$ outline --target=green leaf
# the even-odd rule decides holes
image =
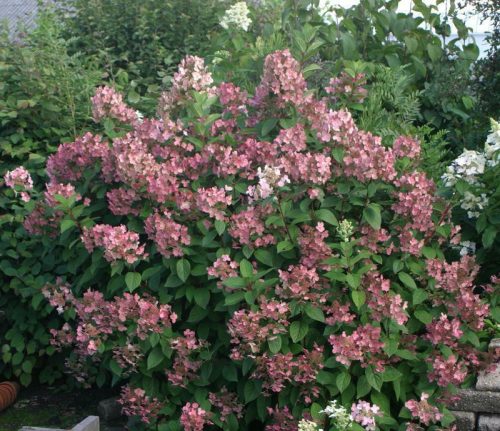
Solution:
[[[234,293],[228,294],[225,298],[225,302],[224,302],[226,306],[230,306],[235,305],[244,300],[245,296],[245,292],[241,291],[239,291]]]
[[[334,214],[330,210],[326,209],[321,209],[315,212],[315,214],[317,218],[329,224],[334,226],[338,226],[338,221]]]
[[[177,274],[181,281],[185,282],[189,276],[190,274],[191,266],[188,260],[186,259],[180,259],[176,264],[176,268]]]
[[[309,325],[305,322],[301,321],[295,321],[291,323],[289,331],[290,331],[290,335],[293,342],[296,343],[300,341],[306,336],[309,329]]]
[[[198,304],[201,308],[206,308],[210,300],[210,291],[205,287],[201,287],[203,288],[195,289],[194,292],[194,299],[197,305]]]
[[[262,136],[266,136],[274,129],[278,122],[278,119],[274,118],[273,118],[265,120],[261,124],[261,134]]]
[[[253,271],[254,269],[252,265],[248,260],[244,259],[243,258],[240,262],[240,272],[242,277],[247,278],[251,278],[253,275]]]
[[[344,371],[339,374],[336,379],[336,383],[337,387],[341,393],[348,387],[351,381],[351,377],[349,373]]]
[[[290,241],[286,240],[284,241],[282,241],[277,244],[277,249],[278,253],[284,252],[292,250],[294,246],[293,245]]]
[[[368,222],[373,229],[378,230],[381,228],[381,215],[380,208],[378,205],[374,204],[370,204],[364,209],[363,214],[364,219]]]
[[[219,235],[222,235],[224,232],[226,228],[226,223],[223,221],[219,220],[215,220],[214,225],[216,230]]]
[[[236,367],[232,364],[228,364],[230,365],[225,365],[222,370],[222,374],[223,376],[227,381],[238,382],[238,376]]]
[[[308,316],[312,319],[320,322],[324,322],[325,321],[325,317],[323,312],[320,308],[316,307],[315,307],[311,304],[307,304],[305,308],[305,311]]]
[[[416,283],[415,282],[411,276],[408,273],[404,272],[399,272],[398,275],[398,277],[403,284],[412,289],[417,289]]]
[[[378,373],[374,373],[372,367],[370,366],[366,368],[365,375],[368,382],[371,387],[380,392],[383,382],[382,376]]]
[[[440,46],[429,43],[428,45],[427,43],[427,51],[431,60],[434,62],[436,62],[440,59],[442,54],[442,50]]]
[[[260,394],[261,390],[261,386],[258,381],[254,380],[250,380],[245,383],[244,390],[244,395],[245,403],[249,404],[248,403],[256,399]]]
[[[275,354],[279,352],[281,348],[282,344],[282,340],[280,336],[275,336],[272,338],[268,339],[268,343],[271,353]]]
[[[412,300],[414,306],[418,305],[425,301],[428,297],[428,295],[426,291],[422,289],[417,289],[413,291]]]
[[[371,394],[371,398],[372,402],[380,407],[383,412],[390,416],[390,402],[386,395],[380,392],[372,392]]]
[[[246,282],[243,278],[239,277],[230,277],[222,281],[222,283],[226,286],[232,288],[242,288],[246,287],[247,283]]]
[[[367,395],[371,391],[371,387],[367,380],[366,376],[364,375],[363,375],[358,378],[357,385],[356,394],[357,398],[361,398]]]
[[[156,367],[157,366],[161,363],[164,358],[164,355],[160,347],[156,347],[156,348],[152,350],[148,356],[147,361],[147,369],[149,370]]]
[[[141,275],[140,273],[134,272],[128,272],[125,276],[125,283],[129,292],[133,292],[134,290],[138,288],[142,280]]]
[[[430,324],[432,321],[432,316],[430,313],[423,309],[417,309],[414,314],[416,318],[420,321],[425,324]]]
[[[490,248],[493,244],[495,240],[497,234],[497,230],[495,226],[491,225],[487,227],[482,236],[482,242],[485,248]]]
[[[66,219],[61,222],[60,229],[61,234],[65,232],[67,230],[75,226],[75,222],[74,221],[70,219]]]
[[[354,303],[358,309],[365,303],[366,299],[366,295],[364,291],[352,291],[351,295]]]

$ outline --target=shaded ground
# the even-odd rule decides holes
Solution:
[[[34,426],[69,429],[89,415],[97,415],[98,402],[115,394],[105,390],[80,390],[64,391],[60,388],[36,386],[38,387],[23,388],[16,403],[6,410],[0,413],[0,431],[17,431],[23,426]],[[111,424],[101,424],[101,431],[118,430],[117,426],[123,426],[122,422]]]

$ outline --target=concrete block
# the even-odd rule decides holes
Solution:
[[[118,397],[113,397],[100,401],[98,407],[98,414],[100,418],[104,421],[110,421],[118,419],[122,416],[121,409],[122,411],[122,406],[118,402]]]
[[[478,425],[478,431],[500,431],[500,416],[498,415],[481,415],[479,416]]]
[[[486,391],[478,391],[470,389],[464,389],[459,391],[460,400],[452,404],[450,407],[453,410],[468,412],[489,413],[500,414],[500,392]]]
[[[500,338],[496,338],[491,340],[489,346],[489,350],[500,349]]]
[[[454,411],[450,411],[456,419],[455,423],[457,427],[457,431],[475,431],[476,419],[476,414],[472,412]]]
[[[489,391],[500,392],[500,364],[497,364],[495,370],[488,373],[483,372],[479,374],[478,379],[476,386],[476,390],[485,391]]]
[[[25,426],[19,429],[21,430],[18,431],[66,431],[68,430],[50,428],[38,427]]]
[[[89,416],[71,429],[73,430],[71,431],[100,431],[99,417],[97,416]]]

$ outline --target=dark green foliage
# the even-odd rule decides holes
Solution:
[[[91,116],[90,98],[100,80],[100,75],[80,54],[69,55],[67,51],[68,42],[62,38],[60,26],[51,12],[47,11],[39,16],[36,28],[26,33],[22,39],[12,41],[9,37],[8,29],[4,29],[0,37],[0,175],[7,167],[32,162],[40,162],[39,158],[54,150],[61,141],[74,139],[81,131],[92,123]]]
[[[59,2],[67,11],[64,21],[66,26],[65,37],[74,38],[71,45],[74,52],[82,52],[86,55],[95,57],[113,80],[120,71],[124,70],[131,76],[140,80],[142,84],[158,83],[167,78],[169,73],[186,54],[205,55],[210,45],[210,34],[220,29],[218,14],[224,11],[225,3],[217,0],[61,0]]]

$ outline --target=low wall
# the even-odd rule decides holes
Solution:
[[[456,423],[458,431],[500,431],[500,364],[497,364],[496,369],[489,373],[482,373],[479,377],[475,388],[460,390],[460,400],[450,407],[457,420]],[[500,348],[500,339],[494,339],[490,344],[490,350]]]

